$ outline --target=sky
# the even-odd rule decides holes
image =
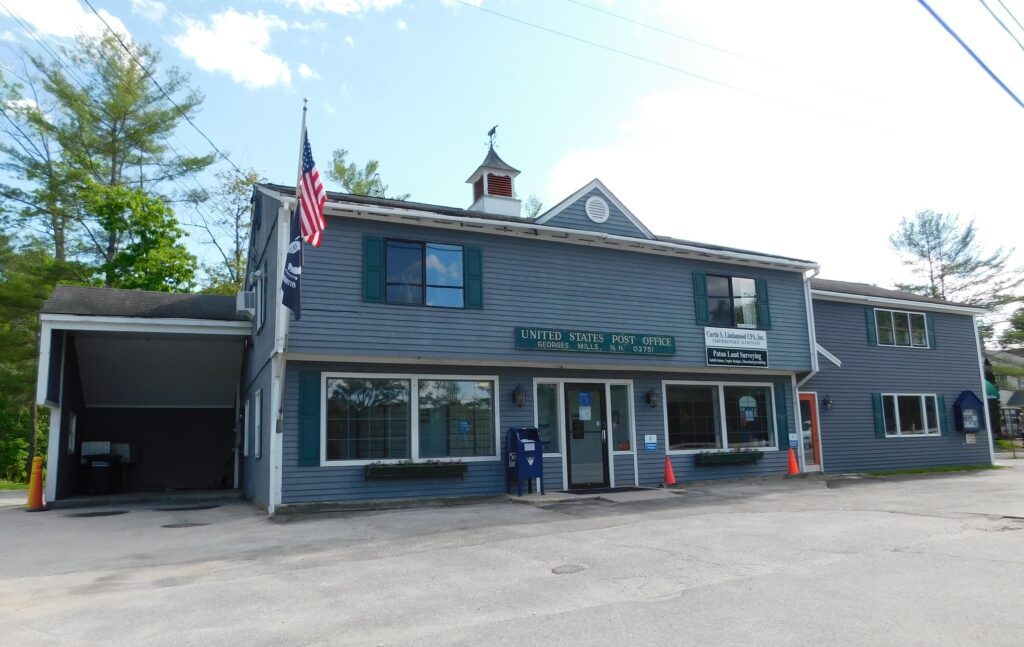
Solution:
[[[161,50],[165,66],[177,66],[206,97],[195,122],[239,167],[254,167],[275,183],[295,182],[302,101],[309,97],[309,140],[322,170],[336,148],[346,148],[352,161],[378,160],[390,193],[409,193],[418,202],[468,208],[472,190],[464,182],[487,153],[487,130],[498,123],[497,150],[504,160],[522,171],[515,188],[521,199],[533,193],[549,208],[596,176],[654,233],[814,260],[827,278],[889,285],[909,277],[887,242],[900,220],[926,208],[975,220],[984,245],[1012,247],[1024,238],[1023,193],[1024,110],[986,74],[924,8],[915,0],[864,0],[857,2],[722,0],[204,0],[91,0],[111,26]],[[1024,99],[1024,0],[930,0],[930,4],[1011,90]],[[42,39],[54,45],[103,28],[83,0],[0,0],[0,63],[13,60],[13,48]],[[210,149],[197,133],[183,126],[175,139],[196,152]],[[1024,252],[1016,253],[1013,264],[1024,265]]]

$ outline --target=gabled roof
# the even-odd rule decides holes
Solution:
[[[631,212],[617,198],[599,179],[595,178],[575,192],[544,213],[538,216],[535,222],[539,224],[544,224],[562,213],[565,209],[574,204],[584,196],[593,191],[598,189],[647,239],[656,239],[657,237]]]
[[[231,296],[171,293],[148,291],[62,285],[56,285],[49,299],[42,306],[41,313],[92,316],[114,316],[144,318],[217,320],[226,321],[245,320],[236,313],[235,297]]]
[[[827,293],[851,295],[865,297],[895,300],[940,306],[947,306],[959,308],[968,308],[980,311],[984,310],[971,304],[950,301],[908,292],[884,288],[868,284],[815,278],[811,280],[811,290],[820,293]]]

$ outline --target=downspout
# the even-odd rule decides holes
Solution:
[[[981,392],[985,398],[983,407],[988,434],[988,442],[990,453],[990,464],[994,464],[994,443],[993,439],[994,431],[992,425],[988,402],[988,398],[986,380],[984,372],[984,358],[977,323],[977,316],[972,316],[972,322],[974,330],[978,356],[978,362]]]
[[[800,440],[797,444],[800,464],[803,468],[806,464],[803,439],[802,437],[803,421],[801,417],[799,389],[819,372],[818,356],[810,281],[821,272],[816,266],[810,274],[804,273],[804,287],[811,370],[805,377],[798,382],[794,373],[792,377],[794,416],[796,423],[797,435]]]

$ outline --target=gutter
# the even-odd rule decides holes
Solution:
[[[891,306],[901,306],[905,308],[953,313],[967,315],[984,315],[989,313],[987,309],[969,306],[962,306],[886,297],[879,297],[812,289],[812,297],[821,300],[857,303],[868,305]]]

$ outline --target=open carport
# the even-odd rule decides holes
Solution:
[[[236,450],[237,393],[242,367],[244,345],[252,325],[236,312],[234,297],[161,293],[66,286],[57,286],[41,313],[40,369],[37,387],[37,402],[50,408],[50,429],[45,492],[49,501],[90,494],[236,488],[239,480]]]

